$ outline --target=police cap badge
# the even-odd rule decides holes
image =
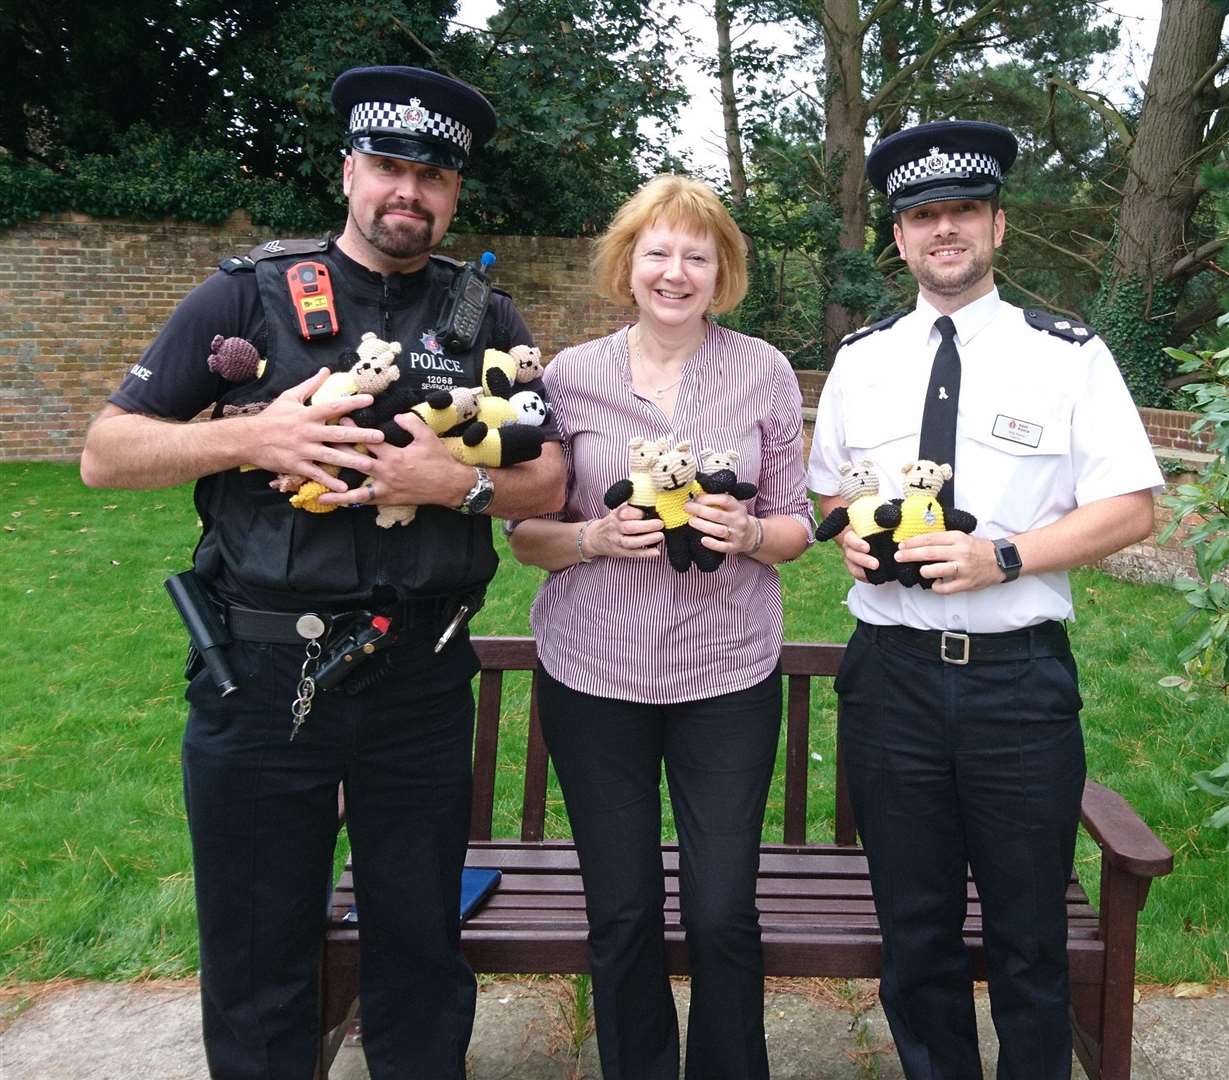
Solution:
[[[384,66],[350,69],[339,75],[332,88],[331,101],[347,125],[346,143],[354,151],[421,162],[453,170],[462,170],[471,152],[489,140],[496,126],[496,112],[480,92],[457,80],[426,69],[402,66]]]
[[[887,137],[873,147],[867,159],[866,172],[872,184],[887,196],[889,208],[894,214],[925,203],[955,199],[989,199],[996,195],[1017,154],[1017,141],[1011,131],[997,124],[974,121],[942,121],[909,128]]]

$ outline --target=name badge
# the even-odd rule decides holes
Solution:
[[[992,434],[996,437],[1035,448],[1039,446],[1040,441],[1043,431],[1043,426],[1036,423],[1012,418],[998,413],[992,429]]]

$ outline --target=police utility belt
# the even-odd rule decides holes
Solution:
[[[889,642],[916,656],[961,666],[973,663],[1016,661],[1050,657],[1068,657],[1071,651],[1066,629],[1062,622],[1052,620],[1014,631],[991,633],[966,633],[943,630],[925,630],[896,625],[881,625],[859,622],[859,629],[873,641]]]

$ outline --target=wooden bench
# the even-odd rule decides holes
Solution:
[[[537,662],[534,642],[527,638],[475,639],[481,667],[475,741],[473,810],[468,865],[501,868],[504,877],[494,895],[463,927],[463,948],[475,971],[498,973],[580,973],[588,970],[583,892],[574,846],[568,841],[544,840],[548,759],[537,719],[536,695],[532,693],[519,840],[491,838],[504,671],[532,670]],[[836,764],[835,844],[806,842],[807,780],[812,679],[835,676],[845,647],[825,644],[786,644],[782,658],[787,707],[783,842],[762,845],[757,891],[766,974],[780,976],[878,977],[881,945],[863,850],[857,846],[852,812],[839,759]],[[1101,850],[1099,912],[1074,876],[1067,892],[1070,972],[1076,1051],[1090,1078],[1130,1080],[1137,913],[1143,908],[1152,879],[1172,870],[1172,855],[1119,795],[1090,780],[1083,796],[1082,822]],[[326,1072],[357,1003],[358,928],[342,920],[354,902],[350,867],[345,868],[333,898],[322,970],[322,1061]],[[687,975],[687,956],[678,912],[677,845],[663,844],[667,899],[666,921],[671,972]],[[972,952],[975,978],[985,979],[980,905],[971,879],[965,938]]]

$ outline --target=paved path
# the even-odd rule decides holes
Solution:
[[[200,1033],[196,983],[189,981],[134,984],[71,983],[0,990],[0,1079],[18,1080],[207,1080]],[[895,1080],[902,1075],[871,983],[797,979],[771,981],[765,1005],[772,1080]],[[469,1080],[601,1080],[591,1031],[575,1040],[573,982],[562,978],[490,981],[481,988],[469,1069]],[[1229,1070],[1229,992],[1204,999],[1176,999],[1162,991],[1145,994],[1135,1013],[1134,1080],[1189,1080],[1226,1075]],[[367,1080],[361,1047],[353,1041],[342,1050],[330,1074],[332,1080]],[[996,1051],[985,993],[978,993],[978,1011],[986,1076],[993,1076]],[[681,981],[674,988],[685,1023],[688,987]],[[1075,1076],[1085,1078],[1077,1063]]]

